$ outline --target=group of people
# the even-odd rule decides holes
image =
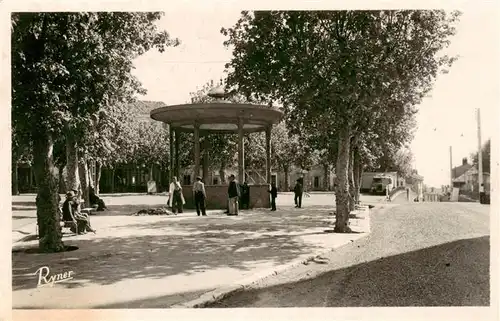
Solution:
[[[182,187],[176,176],[174,176],[171,183],[169,187],[169,194],[168,205],[172,210],[173,214],[183,213],[183,207],[185,204],[185,199],[182,191]],[[199,215],[206,216],[206,207],[205,202],[207,197],[205,187],[201,177],[197,176],[194,184],[193,185],[193,196],[195,203],[198,217]]]
[[[240,207],[243,209],[248,209],[250,201],[249,185],[245,182],[241,185],[235,180],[235,175],[229,175],[229,184],[227,193],[228,197],[228,206],[226,214],[231,215],[238,215]],[[168,205],[174,214],[183,213],[183,207],[186,203],[183,194],[181,185],[176,176],[173,179],[169,187],[169,194]],[[206,216],[206,201],[207,197],[205,187],[201,177],[197,176],[192,188],[194,201],[198,217],[199,216]],[[303,183],[303,178],[298,178],[294,190],[294,200],[296,208],[302,208],[302,197],[304,192]],[[276,211],[276,200],[278,192],[275,182],[273,182],[268,192],[270,193],[271,199],[271,211]]]
[[[72,189],[66,193],[66,198],[61,205],[62,197],[58,194],[58,212],[63,222],[73,222],[74,224],[69,228],[73,233],[80,234],[85,234],[88,232],[96,233],[96,231],[91,225],[89,215],[81,210],[81,195],[79,191]],[[94,189],[90,188],[89,198],[91,206],[97,211],[105,211],[107,208],[103,200],[96,195]],[[39,197],[37,194],[36,201],[38,207]]]
[[[241,209],[249,209],[249,186],[246,181],[241,187],[237,182],[234,175],[230,175],[229,179],[228,194],[228,208],[226,213],[230,215],[238,215],[241,200]],[[185,199],[182,191],[182,187],[177,177],[173,177],[172,181],[169,187],[169,194],[168,205],[174,214],[183,213],[183,207],[185,204]],[[205,187],[201,177],[197,176],[193,186],[193,197],[198,217],[199,216],[206,216],[206,201],[207,197]]]
[[[303,184],[303,178],[300,178],[296,180],[296,184],[294,187],[294,198],[295,208],[301,208],[302,206],[302,199],[304,191]],[[271,211],[276,211],[276,207],[277,189],[275,183],[271,183],[271,188],[269,192],[271,195]]]

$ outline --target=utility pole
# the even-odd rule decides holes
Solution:
[[[450,188],[449,192],[452,193],[453,191],[453,170],[452,153],[452,146],[450,146],[450,152],[449,150],[450,156]]]
[[[481,127],[480,110],[481,109],[477,108],[477,125],[478,145],[478,176],[479,192],[483,192],[484,190],[483,185],[482,187],[483,181],[483,171],[482,156],[481,135]]]

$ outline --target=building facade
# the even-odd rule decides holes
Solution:
[[[124,164],[111,168],[102,167],[99,188],[100,193],[140,193],[147,192],[147,181],[155,180],[157,192],[167,192],[170,181],[168,181],[169,173],[169,169],[155,165],[151,166],[138,166],[134,164]],[[293,191],[297,178],[304,178],[304,191],[333,191],[334,171],[329,171],[326,176],[322,166],[315,166],[309,171],[304,171],[294,167],[288,174],[288,186],[286,186],[285,172],[281,171],[271,171],[271,182],[274,182],[280,192]],[[18,173],[18,187],[20,193],[36,193],[36,185],[32,168],[24,164],[20,164],[17,169]],[[267,184],[265,177],[265,170],[246,169],[245,174],[246,181],[251,185],[258,185]],[[182,185],[192,185],[195,179],[192,166],[180,169],[180,174],[178,178]],[[205,184],[210,185],[221,185],[223,181],[218,170],[210,170],[208,177],[204,178]],[[237,176],[238,172],[237,168],[227,168],[225,171],[225,179],[226,185],[231,174]]]
[[[452,169],[452,173],[453,177],[452,179],[453,183],[453,187],[458,188],[461,193],[479,193],[479,182],[478,178],[479,174],[477,165],[469,164],[467,158],[463,158],[461,166],[456,167]],[[489,189],[490,179],[490,173],[483,172],[483,182]]]

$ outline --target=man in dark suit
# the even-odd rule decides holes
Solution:
[[[271,211],[276,211],[276,207],[277,189],[276,185],[274,182],[271,184],[271,188],[269,191],[271,198]]]
[[[234,175],[231,175],[229,179],[230,181],[228,189],[229,208],[229,212],[228,215],[238,215],[238,200],[241,194],[240,195],[239,185],[236,181]]]
[[[295,195],[294,199],[296,206],[294,207],[298,208],[301,208],[302,202],[303,186],[301,180],[302,179],[297,179],[296,184],[294,188],[294,193]]]
[[[193,195],[194,197],[197,214],[199,217],[201,211],[202,216],[206,216],[206,210],[205,206],[206,194],[205,186],[200,176],[197,176],[196,179],[195,183],[193,185]]]
[[[241,187],[241,209],[249,209],[250,195],[249,190],[249,186],[247,182],[245,181],[243,185]]]

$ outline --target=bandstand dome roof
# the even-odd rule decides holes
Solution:
[[[189,132],[194,131],[195,123],[199,124],[200,132],[210,132],[233,133],[237,132],[240,119],[243,123],[243,131],[247,133],[263,131],[269,126],[280,121],[283,116],[283,112],[277,108],[264,105],[234,103],[225,101],[220,98],[215,101],[206,103],[196,103],[166,106],[154,109],[150,113],[151,118],[168,124],[173,128],[183,131]],[[219,87],[210,91],[210,95],[219,98],[226,95]]]

